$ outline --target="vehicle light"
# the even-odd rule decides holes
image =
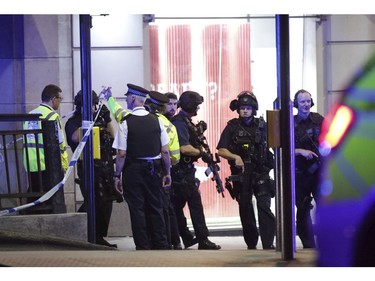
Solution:
[[[322,130],[322,134],[320,137],[320,142],[321,146],[332,149],[336,147],[341,141],[345,135],[348,130],[354,119],[354,113],[352,109],[344,105],[340,105],[335,112],[334,116],[331,123],[330,123],[325,119],[323,123]]]

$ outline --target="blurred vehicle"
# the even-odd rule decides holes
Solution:
[[[326,117],[320,137],[320,152],[324,156],[320,187],[321,195],[321,201],[316,212],[316,233],[318,248],[318,266],[375,266],[375,137],[375,55],[373,55],[361,71],[352,81],[339,102]]]

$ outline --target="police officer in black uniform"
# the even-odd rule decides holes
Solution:
[[[196,170],[193,163],[202,157],[208,157],[199,148],[194,146],[193,131],[190,129],[195,126],[192,122],[192,117],[196,116],[200,104],[203,103],[203,97],[197,93],[192,91],[186,91],[181,94],[178,103],[180,109],[179,113],[172,118],[172,122],[175,126],[177,130],[180,146],[181,158],[179,163],[172,167],[172,178],[173,200],[181,237],[186,248],[193,244],[192,239],[187,227],[187,223],[183,211],[184,205],[188,204],[192,222],[198,243],[198,249],[203,250],[217,250],[222,248],[208,239],[209,232],[206,224],[201,197],[199,189],[199,181],[195,176]]]
[[[170,121],[165,115],[166,109],[166,105],[169,101],[168,97],[160,92],[154,91],[149,92],[150,97],[146,100],[145,104],[150,112],[157,115],[163,123],[166,130],[170,139],[168,146],[171,159],[171,166],[175,165],[179,162],[180,158],[180,147],[178,141],[178,137],[176,129]],[[165,189],[163,193],[164,205],[165,220],[166,224],[167,234],[168,241],[171,249],[182,250],[182,247],[179,234],[177,221],[174,208],[173,203],[171,199],[171,189]]]
[[[102,245],[113,247],[118,247],[114,244],[111,244],[103,238],[107,236],[113,204],[113,201],[122,202],[123,200],[121,195],[117,193],[113,187],[114,162],[113,158],[115,154],[112,148],[113,138],[115,130],[111,122],[110,112],[107,107],[103,105],[95,122],[94,126],[99,127],[100,137],[100,151],[101,155],[100,159],[94,159],[94,178],[96,221],[96,243]],[[68,144],[74,153],[80,141],[80,129],[82,126],[82,93],[80,90],[75,97],[74,101],[76,108],[73,116],[66,122],[65,129]],[[86,197],[86,187],[81,184],[83,176],[83,164],[81,160],[77,161],[78,182],[83,196]],[[97,95],[93,90],[92,95],[94,121],[97,113],[99,100]],[[81,212],[86,212],[86,198],[83,204],[78,211]]]
[[[311,210],[314,206],[311,204],[313,197],[316,203],[318,202],[318,194],[319,174],[321,157],[318,150],[319,143],[318,138],[320,134],[324,117],[318,113],[309,111],[314,104],[311,95],[308,91],[302,89],[296,92],[294,99],[294,107],[298,109],[297,115],[294,115],[295,151],[295,166],[296,170],[295,177],[295,189],[297,213],[296,214],[297,233],[302,242],[304,248],[316,248],[311,215]]]
[[[117,149],[115,177],[115,186],[118,191],[123,193],[129,209],[134,242],[137,250],[164,249],[169,249],[167,238],[166,226],[164,217],[163,192],[162,188],[170,188],[171,184],[170,167],[170,157],[168,148],[169,138],[162,122],[156,115],[147,111],[144,106],[145,101],[149,96],[149,91],[136,85],[128,84],[128,90],[126,94],[127,108],[131,111],[120,124],[115,138],[113,147]]]
[[[222,133],[217,147],[219,156],[227,159],[231,170],[231,177],[227,178],[226,185],[230,192],[233,199],[237,200],[239,205],[239,210],[243,231],[244,239],[249,249],[256,249],[257,241],[260,233],[263,249],[275,249],[273,244],[276,226],[275,221],[275,217],[270,208],[271,204],[271,198],[274,197],[275,189],[274,181],[270,178],[269,173],[274,166],[273,155],[267,147],[267,125],[262,117],[258,118],[254,117],[258,108],[258,103],[255,96],[252,92],[244,91],[239,94],[237,98],[230,103],[230,108],[232,111],[237,110],[239,117],[229,121]],[[254,193],[257,203],[259,227],[259,235],[258,233],[252,199]]]

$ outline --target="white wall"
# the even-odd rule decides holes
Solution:
[[[91,55],[92,85],[92,89],[98,93],[100,92],[103,86],[112,86],[112,91],[114,96],[123,98],[127,90],[127,83],[130,83],[145,86],[144,83],[143,50],[143,28],[142,15],[128,15],[121,13],[104,16],[92,16],[91,41],[92,50]],[[79,15],[73,15],[73,62],[74,84],[74,94],[78,92],[81,88],[79,28]],[[121,104],[125,107],[125,103]]]
[[[253,90],[258,99],[260,110],[258,111],[259,115],[266,116],[266,110],[273,109],[273,103],[277,96],[276,34],[275,30],[276,26],[275,19],[255,19],[250,19],[251,27],[251,57],[252,61],[251,70]],[[291,16],[289,22],[290,32],[289,30],[290,48],[290,95],[292,101],[296,92],[303,87],[310,92],[315,101],[317,97],[316,58],[315,25],[315,19],[294,18]]]

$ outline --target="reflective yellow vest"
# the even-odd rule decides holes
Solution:
[[[38,146],[39,150],[39,156],[41,172],[45,170],[45,160],[43,144],[43,138],[41,134],[37,135],[38,140],[35,139],[35,134],[27,134],[26,136],[27,140],[24,144],[24,154],[23,161],[25,169],[29,171],[34,172],[38,171],[38,158],[36,146]],[[66,144],[65,137],[62,130],[62,126],[60,116],[57,112],[47,105],[42,104],[30,112],[30,114],[41,114],[40,119],[51,121],[57,120],[58,127],[59,141],[59,145],[63,170],[66,172],[68,168],[68,154],[66,150]],[[23,126],[24,130],[41,129],[41,121],[26,121]],[[26,148],[27,149],[29,164],[29,170],[28,169],[26,152]]]
[[[157,113],[158,118],[161,120],[170,139],[169,143],[168,144],[168,148],[170,156],[172,166],[178,164],[180,160],[180,148],[177,131],[176,127],[163,115],[159,113]]]

